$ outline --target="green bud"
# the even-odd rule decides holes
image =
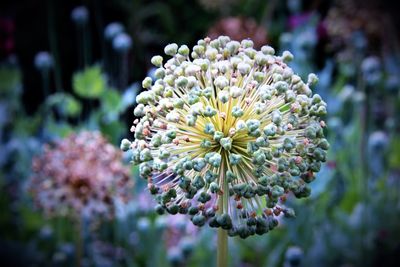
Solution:
[[[199,211],[198,207],[193,206],[188,209],[188,214],[191,215],[196,215]]]
[[[153,159],[153,157],[152,157],[150,149],[146,148],[144,149],[140,152],[140,160],[143,162],[149,161]]]
[[[231,171],[229,169],[226,173],[226,179],[228,183],[230,183],[234,181],[236,178],[237,180],[237,176]]]
[[[229,161],[231,165],[237,165],[241,162],[242,158],[242,156],[238,154],[230,153],[229,156]]]
[[[161,159],[168,159],[170,157],[170,153],[165,149],[161,148],[159,151],[158,157]]]
[[[206,123],[204,127],[204,133],[212,135],[214,135],[215,131],[214,125],[211,123]]]
[[[213,166],[214,167],[218,168],[220,166],[221,162],[221,155],[217,153],[215,153],[211,158],[210,156],[209,163],[209,164]]]
[[[161,56],[157,55],[155,57],[154,55],[151,59],[151,62],[154,66],[159,67],[163,66],[162,65],[163,59]]]
[[[232,141],[230,137],[225,137],[227,138],[221,138],[220,141],[221,146],[226,150],[229,150],[227,151],[231,150],[232,146]]]
[[[259,149],[259,148],[256,143],[252,142],[248,142],[247,145],[247,152],[251,155],[256,151]]]
[[[200,214],[197,214],[193,216],[191,220],[192,220],[193,224],[200,227],[204,225],[206,221],[206,217]]]
[[[266,137],[259,137],[255,140],[257,141],[255,142],[257,146],[262,147],[267,147],[269,145],[268,140],[268,138]]]
[[[182,76],[178,77],[175,81],[175,86],[180,87],[186,87],[188,83],[188,79],[186,78],[187,77]]]
[[[146,177],[151,174],[152,171],[151,166],[148,162],[144,162],[139,165],[139,170],[140,174],[142,177]]]
[[[253,160],[252,160],[254,164],[259,165],[264,165],[265,163],[266,157],[264,153],[261,149],[260,149],[255,152],[254,152],[253,156]]]
[[[120,149],[125,152],[129,150],[131,145],[131,142],[127,139],[123,139],[121,142]]]
[[[210,184],[211,183],[216,179],[218,175],[209,170],[207,170],[204,176],[204,177],[206,181],[206,182]]]
[[[275,53],[274,47],[273,49],[271,46],[262,46],[261,49],[262,53],[264,53],[266,55],[274,55]]]
[[[284,216],[288,218],[294,218],[296,217],[295,212],[294,210],[290,208],[287,208],[283,210]]]
[[[235,86],[231,86],[229,90],[230,95],[235,99],[239,97],[243,94],[243,89],[239,87]]]
[[[193,48],[193,51],[199,55],[205,54],[204,53],[205,49],[204,46],[199,45],[195,45]]]
[[[272,122],[279,126],[281,124],[282,120],[282,116],[279,110],[276,110],[271,113],[271,118]]]
[[[155,147],[157,147],[161,146],[162,142],[161,144],[161,135],[159,134],[154,134],[151,140],[151,144]]]
[[[224,133],[220,131],[215,131],[214,134],[213,139],[218,142],[224,137]]]
[[[309,86],[316,85],[314,84],[318,83],[318,78],[316,74],[312,73],[311,72],[308,76],[308,80],[307,82]]]
[[[203,139],[201,142],[200,147],[203,148],[210,148],[212,145],[211,141],[207,140],[208,139]]]
[[[210,99],[213,95],[213,91],[211,87],[208,87],[202,90],[204,91],[202,92],[204,96],[208,99]]]
[[[266,75],[264,72],[260,72],[258,71],[254,73],[254,78],[258,83],[262,83],[264,80],[266,76]]]
[[[265,126],[263,130],[264,134],[267,136],[274,136],[276,134],[277,128],[274,124],[270,124],[266,126]]]
[[[252,67],[248,64],[243,62],[240,62],[237,66],[238,71],[240,72],[242,76],[246,75],[250,72],[251,68]]]
[[[198,116],[188,115],[185,117],[187,125],[190,126],[194,126],[196,125],[197,117]]]
[[[275,83],[274,86],[278,93],[281,94],[285,93],[288,89],[289,85],[285,82],[283,81],[279,81]]]
[[[292,53],[288,51],[284,51],[282,55],[282,58],[283,62],[287,63],[293,60],[294,57]]]
[[[159,215],[163,215],[165,212],[165,210],[163,206],[159,204],[157,206],[156,204],[155,210]]]
[[[277,198],[283,195],[284,193],[284,188],[281,187],[277,185],[276,185],[274,186],[273,186],[271,190],[271,194],[273,198]]]
[[[211,117],[217,114],[217,111],[210,106],[206,106],[205,111],[204,109],[203,115],[207,117]]]
[[[205,185],[205,183],[203,179],[200,175],[196,175],[198,176],[195,176],[194,181],[193,179],[192,185],[198,189],[200,189],[204,187]]]
[[[143,117],[145,114],[144,109],[144,105],[142,104],[138,104],[134,110],[134,115],[137,117]]]
[[[238,132],[241,132],[246,130],[247,128],[246,123],[242,120],[238,120],[236,124],[236,127],[235,127]]]
[[[222,89],[228,86],[229,84],[229,83],[228,79],[224,76],[218,76],[214,81],[214,85],[218,88]]]
[[[220,228],[226,229],[230,229],[232,226],[232,221],[229,215],[230,214],[224,213],[220,215],[217,215],[216,217],[217,223],[222,227]]]
[[[214,48],[208,48],[205,53],[207,59],[211,60],[209,61],[214,61],[216,59],[218,52],[218,50]]]
[[[183,100],[178,98],[179,99],[175,99],[173,102],[173,104],[174,108],[181,109],[182,109],[184,105],[184,101]]]
[[[310,196],[311,192],[311,190],[307,185],[303,184],[294,189],[296,190],[292,190],[296,198],[305,198]]]
[[[211,200],[211,195],[203,191],[204,192],[201,192],[198,198],[198,201],[202,203],[205,203]]]
[[[178,45],[175,43],[171,43],[173,44],[168,44],[164,49],[165,54],[171,56],[177,55],[176,54],[178,49]]]
[[[243,116],[244,112],[241,108],[240,106],[234,106],[232,109],[232,116],[236,117],[237,118]]]
[[[213,182],[210,184],[210,191],[213,193],[218,193],[220,190],[219,185],[217,183]]]
[[[221,90],[218,94],[218,99],[223,103],[227,103],[229,99],[229,92],[224,90],[222,92]]]
[[[249,132],[252,132],[257,130],[260,125],[260,122],[257,120],[255,119],[251,119],[246,121],[246,125]]]
[[[231,41],[227,43],[226,46],[229,51],[231,55],[236,54],[239,49],[240,45],[240,43],[236,41]]]
[[[167,137],[172,139],[176,138],[176,131],[172,130],[168,130],[166,133],[166,135]]]
[[[254,42],[252,40],[248,39],[243,39],[241,42],[242,47],[245,48],[252,48],[254,46]]]
[[[206,162],[204,158],[195,158],[193,161],[193,169],[198,172],[199,172],[206,166]]]
[[[179,182],[179,187],[185,190],[188,189],[191,183],[191,181],[188,177],[184,176],[181,176]]]
[[[193,164],[191,160],[186,160],[183,164],[183,168],[186,170],[190,170],[193,169]]]
[[[325,162],[326,160],[326,151],[325,151],[320,148],[316,148],[313,153],[314,158],[319,161]]]
[[[190,51],[188,47],[189,46],[183,45],[179,48],[178,53],[183,56],[188,56]]]
[[[324,150],[328,150],[330,146],[327,140],[325,139],[321,139],[318,145],[318,147],[322,148]]]

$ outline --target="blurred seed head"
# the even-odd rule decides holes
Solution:
[[[84,6],[78,6],[73,9],[71,13],[71,17],[72,21],[78,25],[83,25],[87,23],[89,19],[89,13],[88,9]]]
[[[298,267],[302,266],[303,251],[302,250],[300,247],[289,247],[286,252],[285,255],[285,262],[284,266],[287,267]]]
[[[112,41],[118,34],[123,33],[125,29],[123,25],[121,23],[117,22],[113,22],[109,24],[108,24],[105,29],[104,32],[104,36],[106,39],[107,40]]]
[[[48,216],[70,216],[75,218],[110,217],[114,216],[114,200],[121,200],[126,202],[129,198],[132,182],[129,178],[129,169],[121,164],[122,154],[103,137],[100,133],[83,131],[78,134],[73,134],[57,142],[53,145],[46,145],[42,154],[34,158],[32,164],[33,174],[29,182],[29,188],[32,193],[36,205],[44,211]]]
[[[41,71],[45,71],[50,69],[53,67],[54,61],[53,63],[53,58],[49,52],[45,51],[41,51],[36,54],[34,60],[34,64],[37,70]]]
[[[116,36],[113,40],[113,47],[116,51],[121,52],[125,52],[129,51],[132,45],[132,40],[130,36],[128,34],[124,33],[120,33],[116,35]]]
[[[372,153],[376,153],[376,152],[385,150],[387,147],[389,143],[389,138],[387,134],[383,131],[376,131],[372,133],[371,133],[368,139],[368,148]]]
[[[381,80],[382,76],[382,68],[381,63],[378,57],[374,56],[372,56],[364,59],[361,64],[361,69],[363,76],[363,77],[367,84],[372,86],[375,85]]]

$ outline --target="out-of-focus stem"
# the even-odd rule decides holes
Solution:
[[[81,267],[82,266],[83,248],[83,242],[82,223],[82,219],[80,218],[78,218],[76,224],[76,243],[75,247],[76,257],[76,265],[77,267]]]

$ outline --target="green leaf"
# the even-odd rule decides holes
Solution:
[[[393,139],[391,142],[389,153],[389,166],[392,168],[398,168],[399,165],[400,167],[400,152],[399,154],[400,148],[400,140],[397,138],[393,138]]]
[[[46,101],[48,106],[50,107],[54,107],[62,114],[66,116],[73,117],[77,117],[81,113],[82,107],[81,103],[75,98],[71,95],[66,93],[57,93],[48,97]]]
[[[104,112],[114,112],[119,113],[122,109],[122,104],[121,106],[122,100],[120,94],[116,91],[111,89],[106,91],[105,91],[101,98],[102,102],[102,108]]]
[[[107,86],[106,81],[104,77],[101,72],[100,66],[93,66],[85,69],[84,71],[74,74],[73,79],[73,89],[76,94],[83,98],[91,99],[95,99],[100,97],[105,91]]]
[[[6,95],[18,92],[20,91],[18,87],[20,86],[21,82],[21,74],[19,70],[17,68],[11,67],[0,66],[0,95]]]
[[[71,126],[65,123],[58,123],[54,121],[49,121],[47,124],[47,128],[48,132],[56,136],[64,137],[67,136],[73,132],[74,130]]]

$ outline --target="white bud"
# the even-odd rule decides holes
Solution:
[[[173,44],[168,44],[164,49],[165,54],[171,56],[177,55],[176,54],[178,49],[178,45],[175,43],[171,43]]]
[[[230,94],[233,98],[237,98],[243,94],[243,89],[239,87],[235,86],[231,86],[230,89]]]

